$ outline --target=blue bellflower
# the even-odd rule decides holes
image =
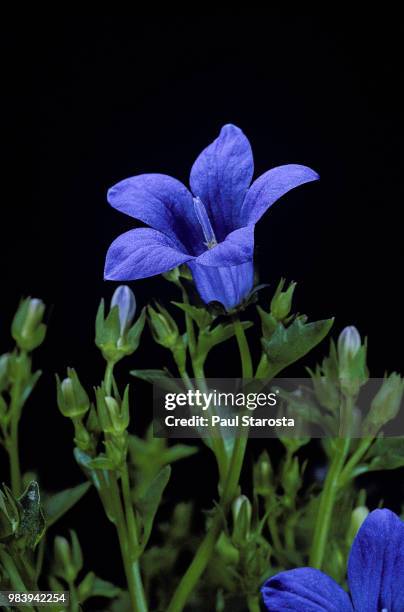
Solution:
[[[303,568],[282,572],[269,579],[262,589],[263,598],[268,610],[272,612],[290,611],[301,612],[404,612],[404,523],[391,511],[384,509],[371,512],[359,530],[351,549],[348,565],[348,580],[350,595],[343,590],[335,581],[319,570],[311,568]]]
[[[191,192],[175,178],[161,174],[143,174],[123,180],[108,190],[108,201],[114,208],[139,220],[150,227],[130,230],[117,238],[109,248],[106,259],[105,278],[109,280],[135,280],[166,272],[181,264],[188,264],[198,291],[204,302],[219,301],[228,309],[238,306],[250,292],[253,284],[254,225],[272,204],[288,191],[300,185],[317,179],[318,175],[308,167],[292,164],[274,168],[265,173],[250,185],[253,174],[253,157],[249,141],[239,128],[230,124],[223,127],[217,139],[200,154],[192,168],[190,178]]]

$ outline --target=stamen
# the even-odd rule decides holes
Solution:
[[[202,201],[199,197],[195,197],[197,198],[193,198],[194,208],[199,222],[202,229],[205,240],[204,244],[205,244],[208,249],[210,249],[217,245],[217,241],[209,218],[207,211]]]

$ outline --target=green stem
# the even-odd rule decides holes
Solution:
[[[348,437],[351,435],[353,416],[353,398],[348,396],[343,396],[341,400],[340,411],[339,438]]]
[[[115,514],[115,523],[118,535],[122,558],[130,596],[133,612],[147,612],[147,605],[145,599],[140,573],[139,566],[134,554],[132,547],[130,545],[130,540],[123,510],[122,503],[117,482],[113,476],[111,479],[111,490],[112,494]]]
[[[138,531],[133,506],[131,495],[128,470],[126,463],[123,467],[121,477],[122,483],[122,487],[124,503],[125,508],[126,520],[130,536],[136,547],[138,546]]]
[[[285,539],[286,549],[290,551],[295,550],[295,530],[296,520],[295,515],[291,515],[287,520],[285,526]]]
[[[190,378],[186,370],[184,369],[179,369],[179,373],[181,378],[185,385],[187,389],[193,389],[194,387]]]
[[[268,518],[268,526],[271,536],[273,546],[276,552],[282,554],[283,546],[279,534],[276,518],[270,515]]]
[[[18,429],[20,414],[13,414],[11,419],[10,436],[7,442],[8,454],[9,454],[10,468],[11,486],[13,495],[17,497],[21,494],[22,484],[20,463],[19,450],[19,440]]]
[[[350,438],[338,438],[335,442],[335,449],[333,458],[325,481],[323,490],[321,494],[319,507],[312,546],[310,556],[309,565],[314,568],[321,569],[327,544],[332,515],[337,493],[339,489],[339,480],[350,446]]]
[[[219,473],[219,483],[221,484],[226,478],[228,466],[228,460],[224,444],[223,439],[216,435],[211,436],[212,449],[217,461]],[[205,358],[201,358],[197,359],[195,357],[192,361],[192,365],[196,382],[201,388],[202,392],[208,392],[209,390],[205,378],[204,364]]]
[[[79,612],[80,609],[79,604],[78,596],[76,587],[73,581],[69,581],[68,585],[69,589],[69,608],[70,612]]]
[[[192,360],[196,352],[196,341],[194,325],[193,321],[189,314],[185,312],[186,332],[187,330],[188,345],[191,358]],[[184,287],[181,284],[182,294],[182,298],[184,303],[189,305],[189,300],[188,295]]]
[[[21,366],[17,370],[16,378],[13,386],[11,392],[10,412],[11,416],[9,436],[6,439],[6,447],[8,452],[10,465],[10,475],[12,492],[15,496],[19,496],[22,491],[22,484],[20,463],[19,450],[19,434],[18,430],[22,407],[21,392]],[[23,360],[26,354],[22,349],[20,352],[20,359]]]
[[[255,593],[254,595],[249,595],[247,598],[247,603],[249,612],[260,612],[261,609],[259,595],[258,597]]]
[[[362,439],[358,447],[347,462],[344,468],[341,473],[339,481],[340,486],[344,487],[351,478],[353,470],[366,453],[369,448],[373,442],[375,438],[369,437]]]
[[[233,323],[238,344],[241,359],[242,367],[242,375],[243,379],[249,379],[253,378],[253,369],[251,356],[249,348],[244,329],[242,325],[238,316],[233,316]]]
[[[212,521],[209,529],[198,549],[194,558],[180,582],[166,612],[181,612],[196,584],[206,568],[214,551],[216,543],[222,529],[223,518],[226,514],[233,499],[236,495],[247,443],[247,435],[235,439],[231,460],[227,470],[224,487],[219,506]],[[232,317],[242,365],[242,375],[244,379],[251,379],[253,375],[253,370],[251,356],[244,330],[238,317]],[[194,358],[193,365],[195,377],[204,381],[203,361],[198,363]],[[221,449],[215,449],[222,481],[223,481],[223,467],[220,463]]]
[[[122,505],[122,501],[119,487],[114,474],[111,473],[111,484],[109,488],[112,498],[108,500],[108,504],[112,503],[115,520],[124,568],[127,580],[132,609],[135,612],[147,612],[147,606],[140,571],[138,559],[138,535],[136,521],[131,498],[129,478],[126,462],[121,472],[122,491],[125,509],[125,514]],[[104,381],[106,393],[109,395],[112,390],[114,362],[107,362]]]
[[[0,546],[0,560],[5,570],[11,585],[13,591],[14,590],[23,593],[27,593],[27,589],[17,569],[11,556],[6,552],[2,546]],[[28,610],[30,610],[34,612],[34,608],[31,606],[23,606]]]
[[[141,577],[140,568],[138,559],[139,555],[139,542],[138,527],[135,514],[133,508],[127,465],[125,464],[122,474],[122,486],[127,526],[129,538],[130,569],[132,574],[137,595],[137,609],[141,612],[147,612],[147,604]]]
[[[115,363],[111,361],[108,361],[106,367],[104,380],[106,393],[108,395],[110,395],[112,390],[113,371],[114,369]]]
[[[181,612],[183,609],[193,589],[206,568],[214,551],[216,543],[222,529],[224,516],[226,515],[230,505],[237,492],[238,485],[246,447],[247,438],[237,438],[235,442],[226,482],[221,500],[209,529],[198,549],[194,558],[180,582],[175,592],[168,608],[166,612]]]

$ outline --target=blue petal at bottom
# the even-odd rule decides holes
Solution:
[[[196,287],[203,301],[207,303],[214,301],[218,301],[227,309],[231,309],[236,307],[246,298],[251,291],[253,286],[254,269],[252,260],[239,265],[228,267],[214,267],[201,265],[193,262],[188,264],[191,270]]]

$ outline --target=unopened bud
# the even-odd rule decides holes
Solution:
[[[71,530],[71,542],[61,536],[56,536],[54,543],[55,566],[55,573],[70,583],[74,582],[83,565],[83,561],[81,549],[76,533]]]
[[[120,328],[121,336],[124,336],[126,332],[130,327],[134,318],[136,310],[136,300],[133,292],[127,285],[120,285],[115,291],[112,297],[111,304],[111,309],[118,305],[119,312]]]
[[[83,416],[88,410],[90,406],[89,397],[81,384],[77,375],[74,369],[68,368],[68,375],[61,383],[58,376],[56,377],[57,381],[57,400],[59,409],[64,416],[71,418],[77,418]]]
[[[370,409],[364,423],[367,433],[372,434],[376,433],[387,422],[395,418],[400,410],[404,391],[404,380],[396,373],[392,373],[389,377],[385,378],[381,386],[372,401]]]
[[[244,495],[239,495],[232,504],[233,526],[232,541],[239,546],[247,542],[250,533],[252,514],[252,508],[249,499]]]
[[[259,495],[266,497],[274,492],[273,479],[273,472],[272,467],[268,453],[265,451],[263,451],[254,467],[254,489],[257,493]]]
[[[46,327],[42,321],[45,310],[45,305],[41,300],[34,298],[27,298],[21,302],[14,317],[12,325],[12,335],[18,346],[22,349],[28,351],[32,351],[42,343],[45,337]]]
[[[362,345],[360,335],[357,329],[353,326],[348,326],[341,333],[338,340],[338,364],[340,387],[344,394],[352,397],[356,397],[362,385],[367,381],[368,375],[366,364],[366,343]]]
[[[353,510],[347,536],[347,542],[350,547],[359,530],[369,513],[368,507],[364,506],[358,506]]]
[[[359,332],[355,326],[346,326],[342,331],[339,336],[338,341],[338,354],[339,358],[343,360],[347,359],[351,359],[355,357],[361,347],[361,338]]]
[[[168,312],[168,311],[158,304],[156,306],[157,310],[150,306],[148,308],[149,321],[152,333],[153,336],[156,342],[167,348],[172,349],[177,344],[179,337],[179,331],[176,323],[173,318]]]
[[[297,283],[290,283],[290,284],[286,291],[282,291],[286,280],[282,279],[281,280],[273,297],[270,306],[271,313],[277,321],[281,321],[285,319],[289,314],[291,310],[293,294]]]
[[[97,406],[99,420],[102,430],[106,433],[114,434],[119,436],[121,434],[126,430],[129,424],[129,386],[126,387],[121,404],[119,404],[117,400],[111,396],[105,395],[105,390],[103,386],[96,390]]]

